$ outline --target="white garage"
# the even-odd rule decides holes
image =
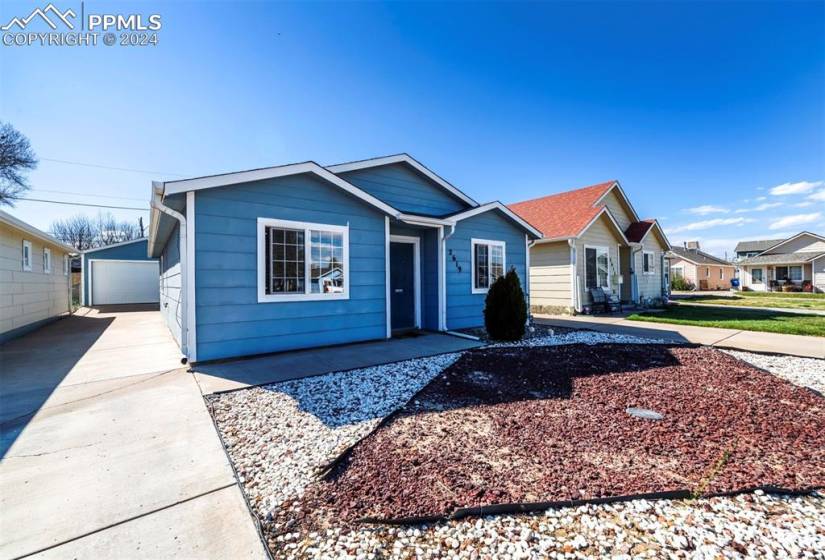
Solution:
[[[157,261],[98,260],[90,259],[90,277],[89,281],[91,296],[90,305],[128,304],[143,303],[159,303],[159,266]]]

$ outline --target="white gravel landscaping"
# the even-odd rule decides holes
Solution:
[[[820,359],[789,356],[766,355],[748,352],[729,350],[721,350],[736,358],[768,371],[796,385],[808,387],[825,395],[825,360]]]
[[[451,558],[472,559],[607,558],[622,560],[634,558],[680,558],[703,559],[732,558],[821,558],[825,547],[825,499],[822,495],[794,497],[767,495],[759,491],[753,494],[697,500],[636,500],[631,502],[556,509],[529,515],[490,516],[417,527],[368,527],[355,531],[331,530],[305,538],[294,533],[277,538],[274,553],[278,558]]]
[[[317,468],[327,463],[371,431],[384,417],[405,404],[407,400],[459,357],[460,352],[442,355],[256,387],[207,397],[228,452],[255,512],[263,519],[286,498],[300,495],[304,489],[314,478]]]
[[[415,527],[366,526],[355,531],[335,527],[319,534],[269,535],[272,554],[278,558],[561,558],[609,557],[618,559],[671,557],[676,558],[825,558],[825,495],[791,497],[766,495],[759,492],[728,498],[645,501],[565,508],[529,515],[490,516]],[[255,513],[266,525],[285,498],[299,497],[317,475],[318,469],[369,433],[386,415],[407,403],[408,399],[459,358],[460,352],[245,389],[207,397],[227,449]],[[798,384],[825,392],[825,361],[725,351],[730,354]],[[493,343],[497,347],[614,343],[669,344],[673,341],[585,331],[535,337],[516,343]]]

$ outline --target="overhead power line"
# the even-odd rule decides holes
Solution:
[[[102,208],[112,209],[131,210],[149,212],[149,207],[142,208],[134,207],[118,206],[94,204],[51,200],[31,198],[20,198],[15,200],[26,201],[56,204]]]
[[[146,170],[130,168],[117,167],[98,164],[50,158],[39,158],[40,160],[58,163],[96,168],[120,171],[156,175],[164,175],[181,177],[185,177],[185,175],[180,174],[157,171]]]
[[[59,194],[66,194],[87,197],[106,198],[110,199],[129,200],[145,202],[147,198],[125,197],[108,195],[104,195],[96,193],[92,194],[69,191],[59,190],[45,189],[33,188],[32,191],[35,192]]]

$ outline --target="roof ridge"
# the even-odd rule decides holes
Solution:
[[[611,186],[617,183],[617,180],[610,180],[604,182],[592,184],[587,186],[567,190],[556,193],[510,203],[508,206],[519,204],[523,204],[547,199],[590,189],[594,189],[597,187],[604,187]]]

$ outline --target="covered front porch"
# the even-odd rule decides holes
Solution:
[[[386,272],[388,287],[387,311],[389,315],[390,333],[393,336],[403,335],[415,330],[440,331],[439,310],[439,226],[416,225],[390,220],[388,224],[389,237],[388,258],[389,266]]]
[[[804,262],[789,262],[785,263],[760,264],[746,265],[742,266],[742,287],[757,291],[773,292],[778,291],[803,291],[806,285],[812,283],[812,264]]]

